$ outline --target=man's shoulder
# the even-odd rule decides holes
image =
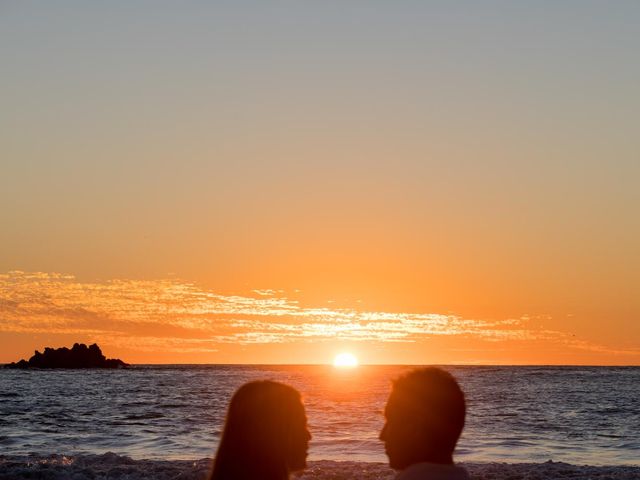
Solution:
[[[469,480],[469,476],[466,470],[462,467],[454,465],[448,465],[428,463],[419,463],[410,466],[404,470],[398,473],[394,480]]]

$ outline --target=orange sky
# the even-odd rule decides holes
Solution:
[[[283,4],[158,6],[143,0],[133,5],[30,5],[14,1],[0,7],[0,46],[4,99],[0,122],[0,362],[16,361],[45,346],[97,341],[108,354],[132,362],[326,363],[344,349],[356,352],[364,363],[640,364],[640,168],[637,145],[640,106],[637,22],[640,18],[639,4],[505,5],[501,2],[434,4],[428,2]]]
[[[325,302],[311,306],[300,292],[255,290],[243,295],[220,294],[177,279],[151,280],[114,280],[98,283],[80,282],[71,275],[15,272],[0,275],[3,353],[0,361],[9,361],[40,345],[62,346],[78,341],[100,343],[108,355],[121,357],[133,363],[327,363],[340,351],[350,351],[357,355],[362,363],[440,363],[521,364],[525,363],[574,364],[637,364],[640,353],[630,342],[627,348],[613,346],[611,341],[591,341],[571,332],[576,321],[573,313],[562,316],[532,315],[501,319],[469,318],[454,314],[369,310],[363,300],[351,302]],[[352,303],[355,307],[345,307],[340,303]]]

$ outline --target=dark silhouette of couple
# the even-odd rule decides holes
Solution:
[[[454,377],[442,369],[430,367],[413,370],[395,380],[384,412],[386,421],[379,437],[384,444],[390,467],[399,471],[395,480],[468,480],[467,471],[453,464],[453,452],[464,426],[466,409],[464,395]],[[240,387],[231,400],[223,433],[214,462],[211,480],[287,480],[290,473],[305,468],[310,435],[305,411],[299,392],[290,386],[271,381],[253,381]]]

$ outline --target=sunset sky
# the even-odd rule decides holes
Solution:
[[[330,363],[337,352],[353,352],[362,363],[577,364],[640,364],[640,2],[634,1],[443,2],[407,1],[40,2],[5,0],[0,9],[0,363],[26,358],[45,346],[69,346],[75,342],[98,342],[106,355],[134,363]]]

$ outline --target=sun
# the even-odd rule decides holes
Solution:
[[[356,356],[350,353],[341,353],[336,355],[333,362],[334,367],[348,368],[352,367],[356,367],[358,364],[358,360]]]

